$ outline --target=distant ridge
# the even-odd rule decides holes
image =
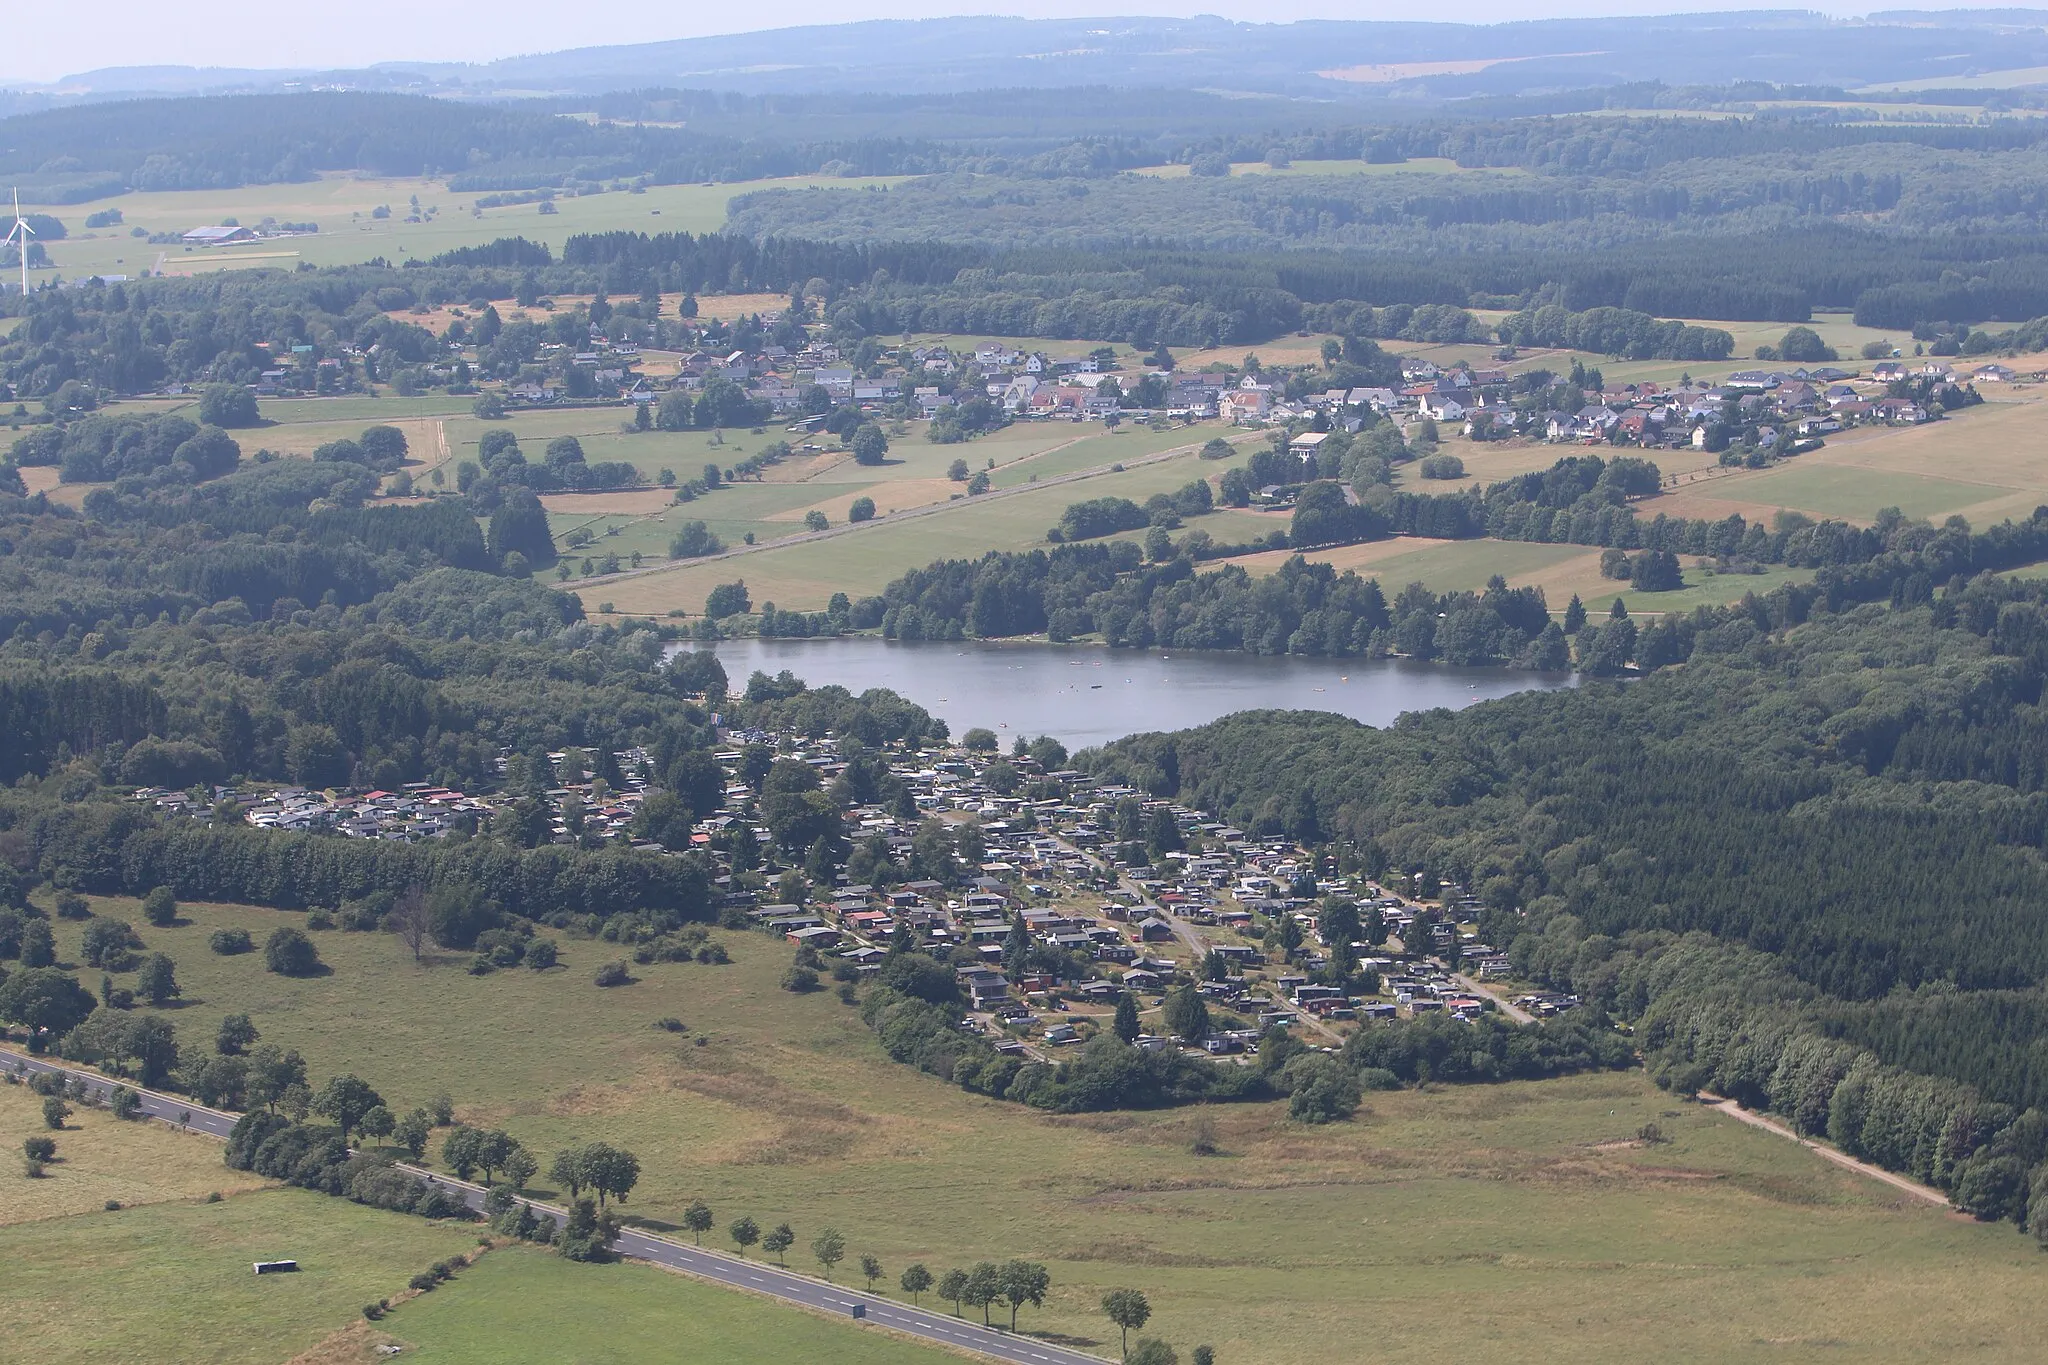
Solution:
[[[1634,81],[1694,84],[1748,80],[1844,86],[1959,78],[2048,66],[2048,10],[1989,9],[1951,12],[1899,10],[1847,20],[1796,10],[1585,19],[1551,19],[1492,25],[1421,22],[1327,21],[1253,25],[1213,17],[1057,19],[978,17],[868,21],[536,53],[476,64],[393,61],[347,72],[155,66],[94,69],[7,96],[0,112],[141,94],[263,93],[312,88],[402,90],[460,98],[574,97],[653,86],[755,92],[951,92],[1004,87],[1106,86],[1229,90],[1332,100],[1524,94]],[[1369,82],[1334,80],[1317,73],[1353,67],[1390,74]]]

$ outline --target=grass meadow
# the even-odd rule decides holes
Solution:
[[[217,1203],[175,1202],[0,1226],[0,1264],[7,1267],[7,1293],[0,1297],[0,1357],[43,1365],[127,1365],[141,1361],[205,1362],[209,1365],[279,1365],[358,1317],[362,1304],[402,1293],[410,1276],[476,1245],[471,1225],[431,1223],[304,1191],[280,1188],[239,1194]],[[300,1273],[255,1277],[253,1260],[297,1258]],[[221,1147],[215,1142],[211,1159],[219,1167]]]
[[[107,1109],[76,1105],[63,1131],[51,1132],[44,1122],[41,1097],[24,1086],[0,1085],[0,1146],[6,1164],[0,1167],[0,1186],[8,1192],[0,1201],[0,1226],[102,1211],[110,1199],[126,1207],[202,1199],[211,1192],[234,1193],[263,1187],[265,1180],[224,1167],[218,1139],[180,1131],[158,1122],[117,1121]],[[42,1179],[22,1179],[20,1161],[24,1139],[47,1135],[57,1141],[57,1159],[46,1165]]]
[[[945,558],[977,558],[989,550],[1019,550],[1045,546],[1045,533],[1073,501],[1113,496],[1138,500],[1179,487],[1196,478],[1214,478],[1237,461],[1202,461],[1195,452],[1216,429],[1197,427],[1162,433],[1142,429],[1087,437],[1073,447],[1048,451],[1046,476],[1075,471],[1062,466],[1096,467],[1106,472],[1068,483],[1028,488],[996,498],[961,498],[930,514],[861,528],[840,536],[805,540],[720,559],[682,561],[656,572],[576,589],[589,608],[611,601],[619,612],[660,615],[676,608],[697,613],[712,586],[743,578],[755,602],[772,601],[782,609],[822,610],[833,593],[875,594],[906,570]],[[976,464],[989,459],[978,442],[960,446],[927,447]],[[1108,465],[1190,445],[1191,449],[1170,458],[1109,473]],[[717,528],[711,517],[722,492],[677,510]],[[1037,459],[1020,459],[1010,466],[1014,479],[1027,482]],[[868,490],[882,511],[890,507],[886,482]]]
[[[1578,1361],[1754,1360],[1758,1355],[1920,1361],[2033,1359],[2048,1311],[2039,1297],[2041,1254],[2008,1227],[1981,1227],[1824,1164],[1808,1151],[1713,1113],[1673,1100],[1632,1072],[1537,1083],[1375,1094],[1355,1121],[1314,1129],[1287,1122],[1282,1105],[1221,1106],[1207,1113],[1041,1114],[969,1094],[886,1061],[869,1031],[826,992],[794,997],[776,988],[790,950],[761,934],[724,936],[735,962],[635,967],[633,985],[602,991],[590,983],[611,945],[567,940],[563,967],[469,976],[458,961],[416,966],[394,937],[335,932],[315,936],[331,974],[291,981],[264,973],[258,955],[217,958],[204,945],[211,928],[240,924],[260,936],[298,916],[242,907],[189,906],[188,922],[143,938],[174,957],[187,997],[175,1017],[190,1046],[201,1046],[231,1010],[250,1011],[267,1039],[302,1050],[317,1078],[347,1067],[371,1080],[391,1103],[418,1104],[448,1091],[463,1121],[504,1127],[543,1155],[576,1141],[611,1139],[638,1152],[644,1174],[625,1211],[657,1229],[696,1197],[711,1204],[720,1228],[743,1212],[809,1236],[827,1222],[845,1232],[852,1256],[879,1255],[892,1276],[913,1259],[937,1268],[1011,1254],[1047,1261],[1056,1285],[1047,1307],[1023,1320],[1101,1351],[1114,1342],[1096,1301],[1111,1286],[1139,1285],[1156,1308],[1151,1329],[1185,1348],[1212,1341],[1224,1360],[1270,1365],[1370,1339],[1374,1354],[1396,1359],[1484,1353]],[[460,1290],[408,1314],[461,1317]],[[1220,1154],[1189,1153],[1198,1123],[1213,1123]],[[366,1280],[338,1297],[345,1309],[380,1290]],[[1654,1148],[1634,1144],[1655,1121],[1672,1140]],[[73,1300],[28,1293],[7,1311]],[[225,1207],[298,1197],[286,1191],[231,1199]],[[77,925],[58,924],[60,952],[76,950]],[[332,1205],[331,1227],[369,1213]],[[133,1264],[108,1223],[108,1255]],[[653,1026],[674,1016],[688,1031],[678,1036]],[[97,907],[134,918],[133,901]]]
[[[380,1325],[383,1333],[405,1344],[404,1358],[430,1365],[620,1365],[657,1360],[828,1361],[843,1365],[946,1365],[963,1357],[896,1335],[643,1265],[580,1266],[534,1248],[507,1247],[493,1251],[443,1290],[406,1301]],[[839,1279],[858,1283],[858,1270],[843,1266]]]

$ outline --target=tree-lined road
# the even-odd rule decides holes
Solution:
[[[941,1311],[923,1309],[762,1263],[695,1246],[636,1229],[625,1229],[612,1247],[619,1254],[732,1287],[751,1290],[816,1310],[849,1317],[856,1305],[864,1307],[866,1323],[1018,1365],[1105,1365],[1105,1359],[972,1322]],[[132,1086],[144,1114],[186,1129],[227,1138],[239,1116]],[[56,1072],[79,1078],[92,1092],[105,1100],[119,1083],[77,1067],[10,1051],[0,1054],[0,1066],[24,1075]],[[458,1193],[469,1207],[482,1211],[486,1189],[401,1162],[402,1168]],[[566,1210],[534,1201],[525,1201],[536,1216],[566,1223]]]
[[[769,1265],[628,1227],[612,1245],[617,1253],[729,1286],[756,1291],[818,1310],[849,1317],[856,1305],[863,1306],[869,1323],[1021,1365],[1105,1365],[1104,1359],[980,1324],[939,1310],[927,1310]],[[453,1179],[401,1163],[402,1167],[460,1193],[471,1208],[482,1209],[486,1192],[483,1186]],[[552,1219],[558,1226],[566,1222],[566,1210],[532,1200],[525,1201],[536,1216]]]
[[[186,1099],[128,1086],[139,1099],[141,1112],[149,1117],[161,1119],[175,1126],[226,1139],[240,1115],[211,1109]],[[120,1083],[75,1066],[9,1050],[0,1054],[0,1066],[21,1075],[60,1073],[80,1079],[89,1091],[105,1102]]]

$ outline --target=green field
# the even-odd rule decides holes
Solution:
[[[861,178],[807,177],[726,184],[658,186],[639,194],[618,192],[555,200],[556,214],[542,215],[534,203],[472,211],[482,192],[450,192],[437,180],[364,178],[332,173],[312,181],[211,190],[135,192],[78,205],[46,206],[70,229],[67,238],[48,244],[52,265],[44,276],[91,273],[142,274],[163,255],[165,273],[178,274],[240,268],[293,268],[301,261],[318,266],[355,264],[380,256],[394,264],[518,234],[558,249],[570,235],[618,230],[709,233],[722,227],[732,197],[762,188],[859,188],[897,183],[898,177]],[[320,233],[215,249],[153,245],[129,234],[134,227],[178,233],[231,218],[252,227],[267,216],[282,222],[317,222]],[[81,227],[87,213],[119,208],[126,219],[120,227],[89,232]],[[430,221],[406,224],[410,200],[416,195],[422,208],[439,208]],[[389,206],[392,216],[378,220],[371,215],[378,206]]]
[[[1989,1361],[2033,1359],[2041,1325],[2041,1254],[2009,1227],[1979,1227],[1833,1168],[1790,1143],[1663,1095],[1637,1074],[1375,1095],[1356,1121],[1317,1130],[1287,1123],[1282,1105],[1230,1106],[1212,1111],[1223,1156],[1189,1156],[1194,1114],[1162,1111],[1058,1118],[980,1098],[888,1062],[854,1012],[827,993],[798,997],[776,989],[790,950],[763,935],[724,934],[735,964],[634,967],[637,984],[599,991],[589,975],[616,947],[567,939],[560,970],[469,976],[455,959],[419,967],[390,935],[317,934],[332,975],[300,981],[265,974],[257,955],[221,959],[204,949],[211,928],[234,923],[261,934],[297,915],[202,904],[184,908],[192,923],[142,936],[176,958],[188,1003],[175,1017],[189,1045],[200,1045],[228,1009],[248,1009],[268,1039],[303,1050],[316,1077],[350,1067],[403,1107],[448,1090],[463,1120],[504,1126],[540,1153],[601,1136],[637,1151],[644,1174],[625,1211],[659,1229],[701,1196],[724,1225],[742,1213],[795,1225],[799,1250],[828,1222],[891,1270],[1019,1255],[1048,1262],[1056,1284],[1049,1305],[1023,1322],[1100,1350],[1113,1341],[1094,1305],[1106,1288],[1134,1283],[1153,1297],[1156,1331],[1182,1348],[1206,1339],[1231,1363],[1293,1365],[1333,1342],[1372,1338],[1376,1354],[1399,1360],[1446,1353],[1631,1363],[1750,1358],[1758,1352],[1896,1362],[1954,1353]],[[336,1297],[344,1318],[362,1298],[390,1291],[370,1274]],[[73,1300],[31,1292],[10,1309],[40,1319]],[[389,1216],[323,1202],[332,1229]],[[1674,1139],[1653,1149],[1629,1142],[1651,1120]],[[460,1283],[427,1315],[461,1313]],[[230,1200],[226,1207],[302,1197],[284,1192]],[[671,1014],[690,1030],[679,1038],[651,1026]],[[60,951],[75,948],[77,925],[59,923]],[[133,919],[133,902],[97,903]],[[295,1233],[290,1250],[324,1256]]]
[[[1203,461],[1191,450],[1168,460],[995,498],[963,499],[931,514],[877,524],[823,540],[807,540],[719,560],[682,563],[656,573],[593,585],[580,593],[589,607],[609,600],[622,612],[660,614],[676,608],[699,612],[706,593],[717,584],[744,578],[755,602],[772,601],[784,609],[822,610],[833,593],[875,594],[905,571],[945,557],[977,558],[988,550],[1019,550],[1045,545],[1044,536],[1070,502],[1117,495],[1140,501],[1198,478],[1214,478],[1236,461]],[[1142,429],[1089,438],[1090,453],[1070,457],[1096,467],[1206,440],[1211,430],[1196,427],[1165,434]],[[977,463],[978,442],[962,446],[930,447]],[[691,516],[706,516],[719,494],[690,505]],[[1022,471],[1036,462],[1026,460],[1015,467]],[[878,507],[888,505],[877,491]],[[1065,450],[1047,458],[1069,457]]]
[[[708,1285],[648,1266],[582,1266],[536,1250],[507,1247],[493,1252],[444,1290],[408,1301],[381,1324],[382,1330],[406,1344],[405,1358],[440,1365],[620,1365],[650,1361],[829,1361],[839,1365],[943,1365],[961,1357],[892,1334],[781,1305],[755,1295]]]
[[[1867,522],[1880,507],[1897,506],[1907,517],[1939,519],[1949,513],[1985,501],[2001,490],[1985,485],[1908,473],[1812,462],[1801,462],[1740,479],[1738,496],[1744,500],[1786,507],[1821,516]]]
[[[0,1358],[51,1365],[124,1365],[144,1361],[206,1362],[210,1365],[279,1365],[358,1317],[362,1304],[401,1293],[410,1275],[475,1246],[475,1228],[396,1215],[306,1191],[277,1189],[238,1195],[218,1203],[170,1203],[0,1227],[0,1264],[7,1266],[7,1291],[0,1300]],[[255,1277],[252,1260],[297,1258],[301,1273]]]

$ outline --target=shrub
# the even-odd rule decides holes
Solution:
[[[317,949],[305,932],[294,927],[284,926],[274,931],[265,942],[265,960],[267,969],[277,974],[295,977],[303,977],[315,974],[321,966]]]
[[[782,989],[794,993],[807,993],[815,991],[820,988],[820,979],[817,972],[807,967],[793,966],[783,974],[780,984]]]
[[[627,984],[632,980],[624,960],[614,960],[599,967],[595,975],[595,984],[600,987],[613,987]]]
[[[144,898],[141,904],[142,915],[152,926],[167,927],[176,922],[177,902],[169,888],[160,886],[151,890]]]
[[[56,1148],[56,1142],[54,1138],[39,1135],[29,1137],[23,1141],[24,1156],[33,1161],[46,1162],[54,1159]]]
[[[253,941],[247,930],[239,928],[225,928],[214,931],[209,937],[209,946],[216,955],[236,955],[249,952],[253,949]]]

